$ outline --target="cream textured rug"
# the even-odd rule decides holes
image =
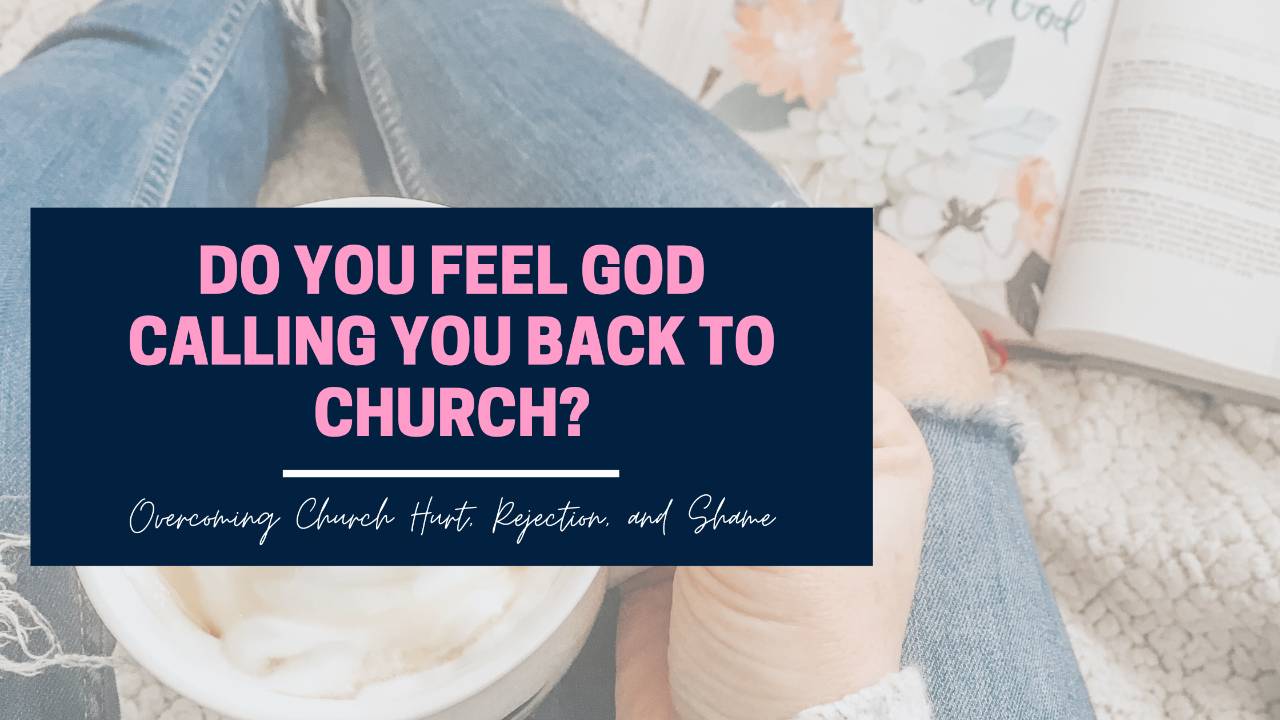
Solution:
[[[1014,364],[1000,379],[1001,394],[1023,423],[1028,447],[1018,472],[1028,514],[1099,716],[1106,718],[1280,718],[1280,414],[1220,402],[1141,379],[1102,372]],[[260,199],[263,205],[287,205],[366,192],[341,114],[324,103],[312,111],[284,156],[272,169]],[[92,0],[0,0],[0,72],[12,66],[34,43]],[[214,717],[165,689],[124,659],[118,676],[125,718],[139,720]],[[636,49],[646,0],[578,0],[572,4],[588,21],[628,50]]]

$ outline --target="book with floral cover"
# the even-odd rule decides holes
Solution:
[[[703,0],[649,0],[636,52],[650,65],[734,128],[781,169],[813,204],[873,207],[876,226],[918,254],[944,282],[977,326],[1016,346],[1106,359],[1205,384],[1280,398],[1280,55],[1269,39],[1280,26],[1280,6],[1269,0],[1125,0]]]

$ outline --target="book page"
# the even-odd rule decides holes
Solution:
[[[924,73],[942,77],[957,65],[971,69],[973,80],[956,94],[964,99],[948,132],[955,133],[954,150],[898,172],[892,165],[886,168],[887,202],[877,211],[877,226],[918,253],[958,300],[976,325],[1006,339],[1025,339],[1035,327],[1059,229],[1059,218],[1080,141],[1113,7],[1109,0],[899,0],[881,35],[895,52],[915,58]],[[864,5],[846,2],[847,13],[856,18]]]
[[[1092,351],[1161,366],[1213,365],[1242,383],[1249,377],[1280,377],[1280,56],[1273,33],[1280,25],[1280,5],[1269,0],[1126,0],[1117,11],[1064,223],[1060,247],[1037,337],[1074,351],[1086,340]]]
[[[817,0],[796,3],[779,0],[715,0],[691,12],[689,0],[651,0],[639,46],[659,55],[675,52],[686,60],[652,65],[748,140],[798,186],[810,204],[875,207],[877,226],[920,255],[960,301],[976,325],[1004,337],[1027,339],[1035,324],[1059,226],[1059,218],[1113,7],[1113,0]],[[719,53],[678,51],[694,35]]]

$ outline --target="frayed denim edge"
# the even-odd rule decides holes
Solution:
[[[935,425],[944,428],[946,432],[953,433],[985,443],[993,443],[1003,446],[1008,453],[1012,463],[1017,461],[1025,446],[1021,424],[1008,406],[1000,403],[971,406],[960,406],[938,403],[908,405],[908,411],[926,436],[926,425]]]

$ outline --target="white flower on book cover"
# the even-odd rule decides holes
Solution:
[[[717,96],[711,110],[740,132],[793,179],[813,204],[873,207],[877,226],[916,252],[955,292],[1012,318],[1029,331],[1034,324],[1056,233],[1060,190],[1050,164],[1036,153],[1058,126],[1056,118],[1036,109],[1003,106],[993,101],[1009,74],[1017,45],[1013,36],[986,41],[957,58],[930,64],[921,53],[882,34],[895,4],[892,0],[863,0],[843,10],[837,0],[739,0],[729,40],[732,53],[728,75],[743,81]]]

